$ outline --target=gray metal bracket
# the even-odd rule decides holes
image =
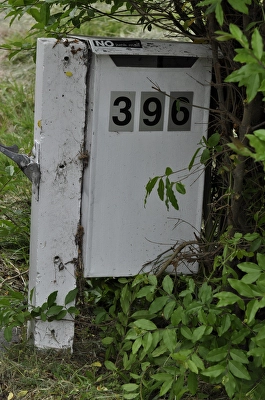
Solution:
[[[35,194],[38,193],[38,190],[40,182],[40,165],[35,161],[35,157],[30,157],[24,154],[19,154],[18,152],[19,150],[17,145],[8,146],[4,146],[4,145],[0,143],[0,151],[17,164],[21,170],[28,178],[32,182],[33,186],[33,191]],[[33,150],[36,154],[36,142]]]

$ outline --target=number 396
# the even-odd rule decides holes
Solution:
[[[142,92],[140,100],[140,110],[138,127],[135,126],[135,104],[136,92],[111,92],[110,101],[109,131],[132,131],[136,129],[140,131],[163,131],[164,127],[165,109],[165,94],[158,92]],[[192,103],[193,99],[193,92],[170,92],[169,110],[166,116],[167,122],[167,131],[189,131],[191,126]]]

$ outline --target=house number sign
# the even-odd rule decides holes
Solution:
[[[144,131],[190,131],[192,115],[193,92],[170,92],[169,97],[169,103],[166,107],[166,98],[165,94],[158,92],[143,92],[139,93],[132,91],[112,91],[110,95],[110,106],[109,129],[110,133],[116,131],[131,132],[135,130]],[[140,111],[139,116],[136,116],[136,101],[140,102]]]

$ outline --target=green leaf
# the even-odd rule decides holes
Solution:
[[[172,300],[168,302],[165,306],[163,310],[163,314],[165,319],[167,320],[171,317],[176,305],[176,300]]]
[[[237,53],[238,54],[234,57],[234,61],[236,61],[242,63],[256,63],[257,61],[252,51],[248,49],[241,48],[239,49],[235,49]]]
[[[251,43],[254,54],[256,58],[260,61],[262,57],[263,53],[263,40],[257,28],[255,28],[251,38]]]
[[[38,10],[35,8],[30,8],[28,11],[29,14],[38,22],[42,22],[42,18],[40,13],[39,10]]]
[[[212,301],[212,290],[211,286],[204,282],[200,288],[199,291],[198,296],[201,301],[203,304],[207,304]]]
[[[157,297],[151,304],[149,308],[150,313],[156,313],[160,311],[164,307],[168,300],[168,296],[159,296],[161,297]]]
[[[132,354],[136,354],[141,346],[142,344],[142,338],[141,336],[137,338],[134,342],[132,346]]]
[[[25,299],[25,297],[23,293],[17,291],[9,290],[8,295],[13,298],[19,300],[24,301]]]
[[[159,178],[161,177],[157,176],[153,178],[150,178],[150,179],[147,184],[145,188],[146,190],[146,194],[144,202],[145,205],[146,203],[147,197],[150,195]]]
[[[255,233],[248,233],[244,235],[244,239],[251,242],[258,239],[259,237],[260,239],[260,235],[258,233],[254,232]],[[265,130],[261,130],[264,131],[264,141],[265,139]]]
[[[217,305],[217,307],[223,307],[232,304],[238,303],[241,301],[242,303],[242,299],[237,295],[231,292],[227,292],[223,291],[223,292],[218,293],[213,296],[219,299],[219,301]]]
[[[200,340],[203,336],[205,332],[207,327],[203,325],[200,326],[194,329],[193,334],[192,332],[192,337],[191,339],[193,343],[194,343]]]
[[[233,289],[234,289],[242,296],[250,298],[254,297],[253,291],[249,285],[241,281],[236,280],[238,279],[228,278],[228,281]]]
[[[139,398],[139,393],[124,393],[123,396],[124,399],[127,400],[133,400],[131,399]]]
[[[76,288],[72,290],[68,292],[68,293],[65,298],[65,305],[66,305],[74,301],[76,297],[78,292],[78,288]]]
[[[204,149],[201,155],[200,161],[203,165],[204,164],[210,159],[211,155],[210,151],[207,147],[206,149]]]
[[[263,357],[265,353],[265,348],[263,347],[256,347],[254,348],[250,350],[249,350],[247,354],[250,356],[259,357]]]
[[[113,344],[114,338],[112,337],[106,337],[102,339],[102,344],[105,345],[110,345],[112,342]]]
[[[107,359],[104,363],[105,367],[109,370],[112,371],[116,371],[117,369],[117,368],[114,363],[108,360]]]
[[[228,373],[223,376],[222,381],[222,382],[225,387],[227,393],[230,399],[234,398],[234,396],[236,389],[237,383],[233,375],[228,371]]]
[[[248,7],[245,5],[249,3],[245,0],[228,0],[229,4],[236,10],[245,14],[248,14]]]
[[[242,350],[233,348],[230,351],[230,355],[234,361],[236,361],[240,363],[247,364],[249,363],[249,361],[246,355],[246,352]]]
[[[61,311],[55,316],[55,320],[60,320],[64,319],[67,314],[67,310],[63,310]]]
[[[261,341],[264,341],[265,337],[265,326],[262,326],[259,330],[258,328],[258,332],[257,334],[252,340],[256,342],[257,343]]]
[[[163,330],[162,338],[163,336],[163,341],[169,351],[169,352],[173,353],[176,347],[177,341],[176,330],[171,328],[167,328]]]
[[[145,309],[137,311],[131,315],[131,318],[136,319],[151,319],[155,317],[155,314],[151,314],[149,310],[143,310]]]
[[[224,373],[226,369],[226,365],[222,364],[217,364],[208,368],[201,372],[202,375],[212,378],[216,378]]]
[[[230,360],[228,363],[229,368],[231,373],[236,377],[241,379],[250,380],[251,380],[251,378],[246,368],[239,362],[234,360]]]
[[[230,23],[229,25],[229,29],[231,33],[232,34],[234,39],[238,41],[240,44],[247,43],[247,40],[242,31],[239,27],[240,26]],[[235,0],[236,2],[239,0]],[[243,47],[245,47],[244,45]],[[247,45],[246,47],[248,47]]]
[[[62,311],[64,307],[59,305],[53,305],[55,306],[51,306],[46,313],[46,316],[53,316],[57,315]]]
[[[173,174],[173,170],[169,167],[167,167],[165,171],[165,175],[168,176],[172,174]]]
[[[46,311],[48,308],[48,303],[46,302],[42,304],[41,309],[42,311]]]
[[[151,331],[150,333],[149,331],[145,333],[142,339],[142,345],[146,353],[147,353],[151,346],[153,341],[153,337],[151,333]]]
[[[248,77],[248,81],[246,82],[245,82],[247,97],[247,101],[250,102],[255,98],[259,89],[261,81],[260,82],[260,77],[258,73],[257,72],[254,76],[253,74]],[[243,81],[242,83],[244,84]],[[251,74],[251,71],[250,72]]]
[[[214,32],[218,35],[220,36],[217,36],[217,40],[223,42],[221,41],[226,41],[232,39],[233,39],[233,35],[230,34],[226,32],[220,31],[218,31]]]
[[[4,329],[4,337],[7,342],[10,342],[12,338],[13,331],[13,327],[11,326],[6,326]]]
[[[213,362],[218,362],[223,360],[226,359],[228,352],[228,345],[223,346],[218,348],[214,348],[214,349],[209,351],[207,355],[206,353],[205,359],[208,361]]]
[[[80,311],[78,310],[79,309],[73,306],[72,306],[68,308],[67,307],[67,311],[69,314],[78,315]]]
[[[139,328],[145,330],[156,330],[157,328],[155,324],[153,322],[146,319],[139,319],[133,322],[135,323],[132,324],[136,325]]]
[[[178,202],[173,191],[171,186],[167,186],[166,189],[166,195],[169,201],[173,207],[174,208],[177,210],[179,210],[179,207]]]
[[[240,344],[244,342],[246,336],[248,336],[249,332],[249,331],[245,329],[240,329],[242,330],[234,330],[231,336],[231,342],[234,344]]]
[[[196,394],[198,386],[198,379],[196,373],[192,372],[190,372],[188,376],[187,383],[188,388],[190,393],[194,396]]]
[[[198,3],[198,6],[210,5],[206,10],[205,15],[215,12],[215,16],[220,26],[221,25],[222,27],[224,18],[223,10],[221,5],[221,1],[223,0],[205,0]]]
[[[191,356],[191,360],[194,362],[198,369],[203,370],[205,369],[204,364],[200,357],[195,353],[194,352]]]
[[[130,308],[131,298],[131,294],[128,287],[128,284],[124,285],[120,293],[120,301],[123,313],[126,315],[128,314]]]
[[[252,299],[254,300],[249,301],[247,305],[245,314],[246,318],[246,322],[247,324],[251,324],[254,319],[256,314],[260,307],[260,304],[258,300],[256,299]]]
[[[223,9],[221,3],[221,1],[219,1],[216,3],[215,12],[216,20],[217,20],[220,26],[222,26],[223,25],[224,17]]]
[[[175,377],[171,375],[170,379],[167,380],[163,383],[159,393],[161,397],[162,396],[163,396],[170,390],[175,379]]]
[[[155,287],[157,286],[157,277],[154,275],[149,274],[148,276],[148,280],[151,285]]]
[[[189,350],[178,350],[178,352],[171,355],[172,359],[177,361],[186,362],[193,350],[187,349]]]
[[[168,353],[168,351],[167,347],[163,344],[160,345],[160,346],[155,349],[152,353],[152,357],[158,357],[162,355],[163,354]]]
[[[188,359],[187,362],[188,367],[190,371],[196,374],[198,374],[198,372],[199,372],[197,367],[195,363],[190,359]]]
[[[260,278],[261,274],[260,270],[259,272],[257,272],[249,273],[243,276],[241,280],[243,282],[247,284],[250,284],[255,282]]]
[[[215,133],[211,135],[207,141],[207,145],[211,148],[216,147],[218,144],[220,140],[220,134],[217,132],[215,132]]]
[[[231,318],[230,314],[226,314],[221,317],[221,324],[218,328],[217,326],[217,331],[220,338],[225,332],[227,332],[231,325]]]
[[[261,130],[257,130],[253,132],[256,137],[258,137],[261,141],[265,141],[265,129],[259,129]]]
[[[262,268],[263,271],[265,271],[265,254],[258,253],[257,256],[258,265]]]
[[[127,392],[131,392],[135,391],[139,388],[139,384],[131,383],[127,383],[129,384],[123,384],[122,386],[123,390]]]
[[[176,182],[176,188],[177,192],[184,195],[185,193],[186,195],[186,192],[185,185],[180,182]]]
[[[140,298],[145,297],[149,294],[152,293],[154,293],[155,289],[156,289],[155,286],[148,285],[143,287],[138,291],[138,292],[136,296],[136,298]]]
[[[262,270],[262,268],[258,265],[252,262],[244,262],[237,265],[239,269],[243,271],[244,272],[250,273],[259,272],[259,274]]]
[[[47,321],[47,318],[45,313],[43,311],[40,315],[40,317],[43,322]]]
[[[202,148],[198,148],[195,152],[190,162],[188,167],[189,171],[191,170],[194,164],[196,158],[198,154],[201,149]]]
[[[129,331],[127,333],[125,337],[125,340],[135,340],[139,335],[136,329],[135,328],[133,329],[129,329]]]
[[[50,307],[54,304],[57,297],[58,291],[55,291],[51,293],[48,297],[47,301],[48,307]]]
[[[172,279],[169,275],[166,275],[162,282],[162,286],[165,292],[169,294],[171,294],[173,290],[174,286],[174,283]]]
[[[164,190],[165,188],[163,179],[161,178],[159,181],[158,187],[157,189],[158,195],[161,201],[164,201]]]
[[[163,373],[158,373],[151,375],[151,378],[157,381],[162,381],[160,382],[171,380],[172,376],[173,375],[165,372],[161,372]]]
[[[182,326],[181,329],[181,334],[187,339],[192,340],[192,333],[191,329],[186,326]]]
[[[45,25],[47,25],[49,21],[50,13],[50,6],[46,3],[45,3],[41,5],[40,9],[40,13],[41,21],[43,21]]]
[[[183,313],[183,307],[181,306],[177,306],[179,307],[175,310],[174,311],[171,316],[171,322],[173,326],[176,326],[181,322]]]

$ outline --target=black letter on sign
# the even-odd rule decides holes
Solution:
[[[161,103],[159,99],[155,97],[150,97],[144,102],[143,109],[145,115],[152,117],[154,116],[155,118],[151,120],[149,119],[144,118],[143,120],[146,125],[149,126],[155,126],[160,120],[162,113],[162,107]],[[154,103],[155,104],[155,108],[153,111],[152,108],[154,107],[150,106]]]
[[[119,106],[121,102],[125,102],[125,106],[121,108],[120,109],[119,111],[125,116],[123,120],[120,120],[117,116],[113,116],[112,119],[115,125],[122,126],[124,126],[128,124],[131,120],[132,116],[130,111],[128,110],[130,109],[132,104],[130,99],[129,98],[124,96],[121,96],[114,100],[114,106]]]
[[[189,111],[186,107],[182,106],[179,106],[178,102],[181,102],[181,104],[185,103],[189,103],[189,102],[188,98],[184,97],[179,97],[178,99],[173,102],[171,110],[171,117],[174,124],[179,125],[184,125],[189,119],[190,115]],[[182,119],[179,120],[178,117],[179,111],[183,113],[183,115]]]

